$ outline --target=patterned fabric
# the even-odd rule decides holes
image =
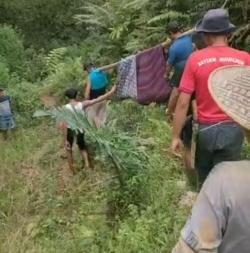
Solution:
[[[164,54],[163,46],[157,46],[141,53],[137,55],[136,59],[137,71],[137,84],[138,102],[142,104],[149,104],[153,102],[165,102],[170,94],[171,88],[169,82],[167,82],[165,78],[166,66],[166,62]]]
[[[117,87],[117,96],[120,98],[130,98],[137,99],[137,82],[136,63],[136,58],[133,54],[132,56],[126,58],[121,61],[118,67],[118,77],[119,83]]]
[[[15,123],[13,115],[11,111],[10,101],[8,97],[0,102],[0,130],[6,130],[11,129],[15,127]]]

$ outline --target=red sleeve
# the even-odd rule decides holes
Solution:
[[[183,73],[179,89],[180,92],[182,92],[186,93],[191,94],[194,92],[195,88],[195,83],[194,68],[195,64],[194,59],[191,55],[187,63]]]
[[[250,54],[248,52],[247,59],[247,64],[245,65],[250,66]]]

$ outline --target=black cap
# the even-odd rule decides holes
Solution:
[[[65,91],[65,96],[70,99],[75,99],[77,97],[78,91],[77,90],[73,88],[70,88]]]
[[[93,63],[87,63],[86,65],[85,63],[83,67],[85,71],[89,71],[88,70],[95,67],[95,64]]]
[[[182,28],[180,24],[176,21],[172,21],[168,23],[167,27],[167,31],[169,32],[176,33],[180,31],[181,31]]]

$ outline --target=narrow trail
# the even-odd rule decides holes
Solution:
[[[0,205],[1,209],[0,216],[0,252],[19,252],[14,249],[20,249],[24,252],[59,252],[64,253],[69,252],[78,253],[113,252],[126,253],[124,245],[131,244],[132,249],[139,249],[133,252],[141,252],[139,245],[133,245],[135,236],[149,248],[154,244],[161,253],[162,245],[155,241],[153,234],[158,234],[161,241],[172,246],[176,240],[193,196],[182,197],[186,190],[180,170],[179,161],[173,159],[164,151],[167,147],[169,127],[165,122],[163,109],[156,107],[140,107],[136,104],[126,102],[121,105],[113,103],[110,117],[116,119],[115,126],[120,131],[125,131],[142,138],[140,144],[144,150],[150,150],[150,170],[146,177],[140,177],[144,182],[142,186],[148,189],[147,199],[139,201],[146,204],[144,212],[138,213],[136,206],[130,205],[125,217],[119,217],[116,212],[120,203],[112,200],[123,200],[123,198],[130,198],[130,191],[124,193],[128,196],[120,196],[117,187],[117,179],[109,162],[103,158],[94,143],[89,143],[90,152],[94,161],[94,170],[81,170],[81,159],[76,146],[74,152],[78,172],[74,176],[70,173],[62,144],[62,139],[56,128],[54,123],[45,120],[41,125],[26,129],[20,129],[15,139],[6,145],[0,154],[1,164],[0,178],[2,185],[4,200]],[[131,187],[137,182],[131,181]],[[2,218],[1,213],[7,216]],[[118,114],[125,117],[117,117]]]

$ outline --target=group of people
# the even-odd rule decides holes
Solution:
[[[230,48],[228,40],[235,27],[230,21],[227,11],[223,9],[214,9],[208,11],[197,25],[195,31],[202,35],[205,45],[204,49],[199,49],[189,35],[183,36],[181,26],[176,22],[169,23],[168,31],[173,44],[168,48],[166,75],[173,87],[166,112],[169,121],[173,121],[173,135],[171,149],[174,154],[180,156],[184,144],[185,167],[195,169],[197,174],[200,192],[189,220],[182,231],[180,239],[172,253],[198,253],[202,252],[237,253],[235,252],[246,253],[250,251],[250,217],[248,213],[250,206],[250,161],[240,161],[245,132],[249,138],[250,128],[250,57],[249,53]],[[105,68],[96,68],[94,64],[89,64],[84,67],[88,74],[88,80],[85,91],[85,100],[81,102],[77,99],[78,91],[72,88],[65,91],[65,95],[69,101],[64,107],[71,111],[84,112],[98,129],[105,121],[105,112],[106,100],[116,91],[116,86],[107,92],[109,81]],[[75,139],[86,167],[90,168],[89,156],[83,134],[72,130],[65,122],[61,126],[64,139],[64,145],[67,151],[69,167],[73,173],[75,172],[72,148]],[[5,131],[15,127],[10,98],[0,88],[0,130]],[[226,75],[231,71],[234,75]]]
[[[192,210],[192,214],[181,233],[181,236],[172,253],[203,253],[207,252],[232,253],[238,252],[247,253],[250,249],[250,220],[248,212],[250,205],[250,197],[248,193],[250,189],[250,161],[241,160],[241,155],[245,132],[249,138],[250,128],[250,57],[249,53],[230,48],[228,40],[235,27],[230,21],[227,11],[223,9],[214,9],[207,12],[196,27],[196,32],[202,35],[205,45],[204,49],[199,49],[189,35],[183,36],[181,28],[177,22],[170,23],[168,27],[172,43],[167,53],[167,63],[166,76],[171,82],[173,87],[166,112],[169,121],[173,121],[173,135],[171,149],[174,154],[180,156],[183,144],[185,148],[185,167],[194,168],[197,174],[200,192]],[[93,64],[85,67],[89,74],[89,78],[85,94],[86,100],[82,102],[76,102],[76,90],[67,90],[66,95],[71,101],[65,106],[71,110],[81,110],[85,108],[86,114],[91,106],[102,103],[115,92],[115,86],[110,92],[106,93],[108,80],[104,70],[96,68]],[[72,146],[74,134],[76,134],[78,144],[87,165],[89,164],[83,134],[72,133],[70,129],[65,126],[65,141],[69,156],[69,164],[73,171]],[[100,116],[97,107],[92,118],[97,127],[101,126]],[[231,71],[234,75],[228,75]]]
[[[105,122],[106,116],[106,100],[113,95],[116,90],[115,84],[108,92],[107,90],[109,82],[107,74],[104,69],[96,68],[94,64],[91,63],[84,66],[84,70],[88,73],[88,79],[85,90],[85,101],[79,101],[77,97],[78,93],[77,89],[71,88],[66,90],[65,95],[69,101],[65,106],[65,108],[72,112],[77,111],[75,112],[85,113],[89,120],[93,122],[93,123],[96,128],[100,128]],[[85,168],[88,169],[92,167],[90,161],[86,143],[85,140],[84,132],[78,132],[73,130],[65,123],[61,123],[60,127],[63,133],[64,139],[64,146],[67,152],[67,157],[70,170],[74,174],[76,171],[74,164],[73,154],[72,149],[74,141],[76,140]]]
[[[191,41],[178,35],[170,48],[167,72],[172,66],[177,74],[173,74],[174,87],[170,102],[168,117],[173,118],[173,135],[171,149],[174,154],[180,155],[183,144],[189,150],[194,162],[187,164],[193,165],[198,176],[198,182],[201,189],[196,202],[193,207],[192,214],[181,233],[180,239],[172,253],[203,253],[207,252],[232,253],[238,252],[245,253],[250,252],[250,217],[248,213],[250,202],[250,198],[248,194],[250,190],[250,161],[245,160],[241,161],[241,155],[245,132],[249,139],[250,127],[250,54],[230,47],[228,42],[229,38],[235,27],[230,21],[227,11],[223,9],[214,9],[208,11],[196,27],[196,32],[202,33],[206,48],[192,52]],[[191,127],[187,117],[194,101],[195,109],[192,114]]]

